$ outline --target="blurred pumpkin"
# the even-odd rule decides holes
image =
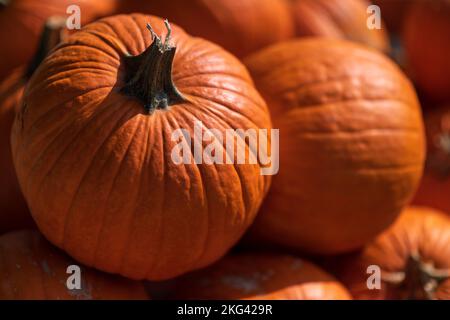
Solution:
[[[403,40],[407,61],[411,75],[419,87],[428,98],[436,102],[445,102],[450,101],[450,22],[450,1],[446,0],[436,0],[432,1],[417,1],[411,7],[405,19],[403,34]]]
[[[367,22],[369,16],[367,9],[370,3],[364,0],[293,0],[291,9],[293,14],[296,27],[296,33],[298,37],[311,36],[322,36],[336,38],[347,39],[352,41],[359,42],[383,51],[388,52],[390,48],[388,36],[383,24],[380,29],[368,29]]]
[[[279,0],[216,0],[212,1],[206,0],[127,0],[122,2],[121,12],[142,12],[167,18],[186,30],[189,34],[211,40],[237,56],[242,57],[275,42],[285,40],[294,36],[294,27],[287,3]]]
[[[72,35],[48,57],[33,76],[26,89],[23,107],[13,126],[12,141],[13,157],[20,184],[35,221],[45,236],[80,262],[107,272],[118,273],[131,278],[157,280],[169,278],[210,264],[223,256],[230,247],[236,243],[252,222],[269,187],[270,177],[260,175],[261,164],[237,164],[235,154],[233,164],[208,164],[210,157],[198,164],[192,159],[185,164],[177,164],[172,153],[182,143],[189,144],[187,154],[191,154],[191,141],[173,139],[174,132],[184,129],[193,138],[192,145],[210,146],[210,139],[220,143],[219,152],[225,146],[207,134],[210,128],[223,134],[228,129],[271,129],[271,123],[267,106],[256,90],[246,68],[234,57],[219,47],[203,39],[191,37],[175,25],[170,31],[173,37],[163,40],[156,35],[169,28],[160,18],[136,14],[111,17],[91,24]],[[249,154],[250,148],[246,139],[238,137],[236,144]],[[194,133],[195,126],[201,127],[203,138]],[[144,26],[151,24],[151,32]]]
[[[262,300],[347,300],[351,299],[347,289],[332,276],[313,264],[305,260],[286,255],[280,255],[267,253],[263,254],[242,253],[228,256],[208,268],[194,272],[177,279],[174,290],[168,298],[183,299],[220,300],[224,299],[229,300],[241,299]]]
[[[424,207],[410,207],[405,210],[393,226],[379,236],[360,252],[344,257],[340,257],[332,268],[350,291],[354,299],[441,299],[450,300],[450,218],[443,213]],[[380,274],[366,272],[369,266],[376,266],[380,268]],[[367,284],[374,285],[376,276],[380,276],[380,287],[369,289]],[[367,279],[373,274],[373,279]]]
[[[143,300],[148,298],[144,287],[141,283],[101,273],[97,271],[83,267],[52,246],[36,231],[23,230],[8,233],[0,237],[0,300],[101,300],[136,299]],[[71,274],[67,272],[69,266],[79,266],[81,273],[80,289],[69,289],[68,285]]]
[[[411,199],[421,177],[425,154],[425,142],[421,111],[413,86],[396,65],[383,54],[355,43],[341,40],[317,38],[287,42],[269,47],[249,57],[245,62],[254,78],[256,84],[269,106],[274,127],[280,130],[279,145],[280,171],[273,179],[272,186],[252,229],[250,241],[275,243],[313,253],[330,254],[353,250],[363,245],[391,224],[403,208]]]
[[[11,73],[0,85],[0,142],[2,156],[0,158],[0,234],[7,231],[32,226],[33,224],[32,219],[27,206],[20,189],[13,164],[10,140],[12,126],[16,113],[21,107],[23,91],[28,80],[51,49],[60,42],[65,22],[64,18],[56,17],[51,17],[47,22],[43,29],[39,46],[37,51],[29,64],[18,68]]]
[[[66,12],[68,7],[72,5],[79,6],[81,14],[81,23],[84,24],[91,21],[100,16],[105,16],[111,14],[116,8],[116,0],[37,0],[0,0],[0,40],[2,44],[0,47],[0,54],[2,61],[0,68],[0,80],[16,68],[29,62],[37,48],[41,31],[46,21],[49,17],[57,15],[68,17],[71,15]]]
[[[425,120],[427,140],[427,158],[425,172],[413,202],[414,204],[433,207],[450,214],[450,105],[436,109],[427,111],[425,115]]]

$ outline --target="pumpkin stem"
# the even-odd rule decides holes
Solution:
[[[67,20],[63,17],[57,16],[53,16],[47,20],[43,28],[37,50],[30,63],[25,73],[26,80],[30,78],[41,63],[46,57],[52,49],[58,45],[64,38],[64,34],[63,30]]]
[[[385,278],[382,280],[396,287],[396,292],[398,292],[398,297],[395,298],[410,300],[433,300],[434,298],[435,292],[441,282],[450,278],[450,270],[437,270],[432,264],[423,262],[418,254],[410,256],[404,270],[404,271],[400,273],[400,277]]]
[[[186,101],[173,83],[172,74],[172,65],[176,50],[176,47],[171,44],[171,27],[167,19],[165,23],[167,31],[164,43],[161,39],[154,31],[150,24],[146,25],[151,34],[153,42],[142,54],[135,56],[128,56],[124,59],[126,71],[125,80],[126,84],[121,90],[124,94],[135,97],[142,101],[145,109],[149,114],[153,113],[155,109],[167,109],[169,106]]]

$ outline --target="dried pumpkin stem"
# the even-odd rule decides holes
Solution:
[[[176,47],[171,44],[171,27],[167,20],[165,20],[167,32],[164,42],[161,39],[154,31],[149,23],[147,27],[152,36],[153,42],[143,53],[137,56],[128,56],[124,58],[126,71],[125,85],[121,91],[127,95],[135,97],[142,101],[145,109],[149,114],[153,113],[156,109],[167,109],[168,106],[183,102],[185,100],[174,84],[172,77],[172,65],[176,50]]]
[[[63,29],[64,29],[67,20],[63,17],[57,16],[49,18],[43,28],[37,51],[36,52],[28,66],[24,76],[28,79],[30,78],[41,63],[46,57],[52,49],[58,45],[63,39],[64,35]]]

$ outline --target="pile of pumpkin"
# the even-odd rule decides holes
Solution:
[[[0,0],[0,155],[0,299],[346,299],[450,299],[450,3],[445,0],[376,1],[387,24],[376,30],[367,27],[369,3],[364,0],[121,0]],[[279,129],[279,172],[273,176],[260,174],[266,163],[222,164],[176,164],[171,160],[172,132],[180,127],[192,134],[195,121],[201,121],[205,132],[223,132],[228,129]],[[65,22],[67,6],[75,4],[81,8],[82,30],[67,30]],[[82,268],[82,288],[72,289],[65,286],[70,264]],[[248,142],[244,137],[237,142],[250,153]]]

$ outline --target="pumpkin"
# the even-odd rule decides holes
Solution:
[[[23,92],[26,83],[50,50],[60,41],[65,23],[64,18],[52,17],[47,21],[42,33],[39,47],[34,57],[27,66],[22,66],[18,68],[0,84],[0,142],[2,156],[0,159],[0,179],[1,183],[0,194],[0,234],[10,230],[32,226],[33,223],[26,204],[19,187],[12,160],[10,139],[11,129],[16,112],[20,109]]]
[[[0,237],[0,300],[89,300],[134,299],[144,300],[148,298],[144,287],[141,283],[105,274],[82,266],[68,258],[65,254],[54,248],[36,231],[22,230],[5,234]],[[81,276],[80,282],[81,288],[73,287],[67,285],[77,285],[76,281],[68,278],[77,275]],[[80,268],[77,272],[68,266],[76,266]]]
[[[144,1],[138,0],[121,1],[122,6],[119,10],[123,12],[143,12],[167,18],[180,26],[192,35],[201,37],[212,41],[222,46],[227,50],[239,57],[242,57],[267,45],[290,38],[294,36],[294,27],[287,2],[278,0],[217,0],[213,1],[205,0],[148,0]]]
[[[216,135],[239,129],[257,132],[261,129],[270,130],[271,124],[267,106],[256,90],[244,65],[221,48],[203,39],[191,37],[175,25],[166,24],[159,18],[137,14],[111,17],[93,23],[72,35],[46,58],[27,85],[23,106],[13,126],[12,139],[13,158],[20,185],[38,227],[50,241],[84,264],[112,273],[118,273],[134,279],[162,280],[211,264],[225,254],[240,238],[252,222],[269,187],[270,176],[261,175],[262,161],[238,163],[235,155],[228,154],[232,163],[219,164],[216,158],[225,146]],[[202,157],[179,162],[173,154],[191,155],[191,147],[186,153],[177,151],[180,144],[202,149]],[[249,139],[238,136],[233,138],[236,148],[251,152]],[[182,135],[188,135],[191,139],[173,138],[183,128]],[[214,154],[206,151],[215,140]],[[158,35],[168,31],[163,41]]]
[[[378,51],[348,41],[318,38],[285,42],[269,47],[249,57],[246,63],[270,109],[274,128],[279,129],[279,173],[274,176],[270,191],[255,222],[249,241],[257,245],[261,242],[272,243],[304,250],[311,253],[331,254],[353,250],[363,245],[391,224],[403,208],[411,199],[421,177],[425,154],[424,132],[420,108],[413,86],[395,64]]]
[[[409,71],[412,77],[423,92],[427,98],[435,102],[446,102],[450,100],[450,79],[448,75],[450,72],[450,1],[444,0],[439,0],[435,1],[417,1],[411,7],[405,19],[403,34],[403,42]]]
[[[349,289],[355,299],[450,299],[450,218],[445,214],[426,207],[409,207],[401,215],[394,225],[380,235],[360,252],[340,258],[330,264],[338,276]],[[375,278],[367,279],[371,276],[380,278],[380,287],[369,289],[368,282],[371,286],[376,284]],[[380,271],[377,275],[374,271],[367,272],[369,266],[378,266]]]
[[[427,158],[425,172],[413,202],[414,204],[436,208],[450,214],[450,106],[444,106],[433,110],[426,111],[425,120],[427,140]]]
[[[359,42],[386,52],[390,50],[389,39],[383,24],[380,29],[368,29],[367,24],[368,17],[367,8],[371,4],[364,0],[291,0],[292,8],[292,13],[294,18],[296,29],[296,35],[300,37],[311,36],[319,36],[346,39],[353,41]]]
[[[70,16],[66,12],[67,8],[72,5],[79,5],[81,14],[81,23],[83,24],[93,20],[97,17],[110,14],[116,7],[116,0],[103,0],[101,1],[91,0],[0,0],[0,40],[3,44],[0,48],[0,55],[2,59],[0,70],[0,80],[16,68],[29,62],[36,50],[39,41],[40,33],[46,21],[49,17],[57,15],[62,16]]]
[[[351,298],[345,287],[329,274],[308,261],[287,255],[268,253],[241,253],[228,256],[208,268],[194,272],[177,279],[174,289],[169,298],[181,299],[222,300],[234,300],[238,299],[261,300],[347,300]]]

